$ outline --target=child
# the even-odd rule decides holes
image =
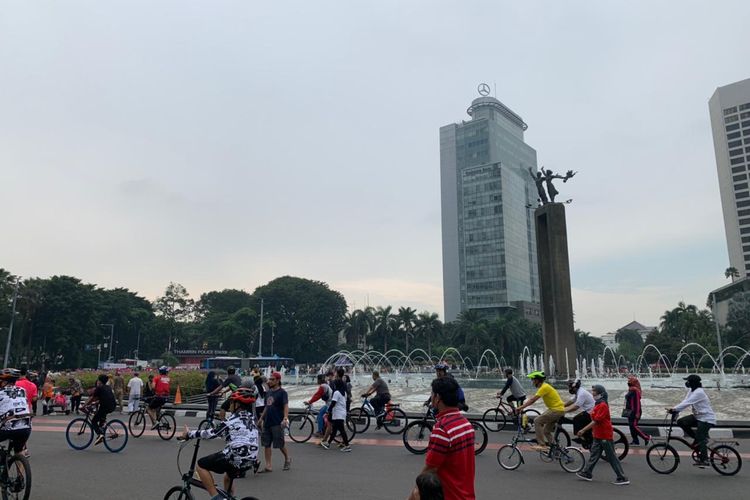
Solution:
[[[591,428],[593,432],[593,442],[588,463],[584,469],[576,475],[586,481],[592,481],[592,472],[604,452],[605,458],[610,464],[616,475],[615,485],[627,485],[631,483],[624,473],[614,448],[613,441],[613,428],[611,423],[609,407],[607,403],[608,395],[604,386],[596,384],[592,388],[592,393],[596,404],[590,414],[592,421],[576,434],[581,438]]]
[[[214,500],[219,500],[225,498],[217,492],[213,479],[212,472],[224,474],[224,487],[227,492],[233,494],[228,489],[232,476],[237,477],[241,471],[254,467],[257,471],[259,464],[257,459],[258,449],[258,432],[254,424],[251,412],[255,397],[254,393],[250,388],[240,387],[229,397],[230,404],[229,409],[231,413],[228,419],[215,428],[186,432],[182,434],[181,439],[189,439],[198,437],[202,439],[211,439],[224,435],[227,439],[227,444],[222,451],[198,459],[196,470],[205,488]]]
[[[341,449],[342,452],[351,452],[352,449],[349,443],[345,428],[346,410],[346,384],[341,378],[334,380],[334,392],[329,404],[328,413],[332,429],[330,436],[327,442],[324,440],[320,443],[323,448],[328,449],[331,443],[339,432],[341,435],[344,446]]]

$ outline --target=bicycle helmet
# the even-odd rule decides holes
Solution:
[[[12,368],[4,368],[0,373],[0,380],[13,381],[17,380],[20,376],[20,371],[16,369]]]
[[[448,366],[447,364],[443,362],[440,362],[434,366],[434,368],[437,372],[439,370],[448,371]]]
[[[527,375],[527,378],[532,379],[546,379],[546,374],[542,371],[533,371]]]
[[[247,387],[240,387],[230,396],[230,400],[235,401],[243,405],[249,405],[253,404],[256,400],[255,394],[253,390]]]
[[[163,365],[164,366],[159,367],[158,371],[160,375],[165,375],[168,373],[169,369],[168,367]]]
[[[571,394],[575,394],[581,386],[581,380],[579,379],[571,379],[567,381],[568,389]]]

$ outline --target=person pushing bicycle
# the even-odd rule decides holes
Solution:
[[[556,424],[564,415],[564,405],[562,400],[557,392],[551,385],[546,382],[546,374],[542,371],[533,371],[526,376],[531,379],[534,386],[537,390],[536,394],[529,399],[515,410],[516,414],[521,414],[527,408],[532,405],[541,398],[547,408],[545,412],[536,418],[534,422],[537,445],[534,449],[541,451],[547,451],[548,447],[553,443],[553,432]]]
[[[699,454],[699,460],[695,465],[699,467],[705,467],[711,465],[708,461],[707,445],[710,429],[716,425],[716,417],[709,400],[702,386],[701,377],[694,373],[685,378],[685,386],[691,390],[684,400],[674,407],[666,409],[668,412],[675,415],[689,407],[692,407],[692,414],[679,418],[676,422],[686,435],[693,439],[693,447],[697,447]],[[692,428],[697,427],[697,434]]]
[[[214,500],[220,500],[224,498],[216,489],[212,473],[224,474],[224,487],[230,495],[234,493],[228,490],[232,476],[237,477],[241,472],[253,467],[259,467],[259,462],[257,458],[259,448],[258,433],[252,414],[252,408],[256,398],[253,390],[245,387],[238,387],[229,398],[229,410],[232,414],[217,427],[203,430],[190,431],[186,429],[179,439],[184,440],[197,438],[204,439],[213,439],[217,437],[226,437],[227,444],[222,451],[205,456],[198,460],[196,470],[204,487]]]

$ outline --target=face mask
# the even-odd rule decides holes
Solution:
[[[685,387],[687,388],[691,388],[691,386],[689,382],[685,382]]]
[[[594,394],[593,396],[596,401],[600,401],[602,399],[602,395],[600,394]]]

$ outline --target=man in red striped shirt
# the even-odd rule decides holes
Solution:
[[[431,435],[423,472],[433,472],[437,474],[442,485],[445,500],[475,500],[474,478],[475,474],[474,431],[470,423],[458,410],[458,383],[449,376],[433,380],[432,385],[431,403],[438,413]]]

